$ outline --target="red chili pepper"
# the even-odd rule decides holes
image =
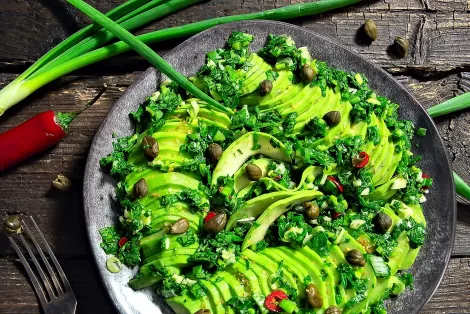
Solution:
[[[210,220],[216,216],[216,213],[211,211],[211,212],[208,213],[204,219],[204,223],[208,222]]]
[[[336,187],[337,188],[339,193],[343,193],[344,192],[344,188],[341,183],[338,182],[335,177],[331,176],[328,176],[327,179],[328,180],[332,182]]]
[[[353,158],[352,162],[354,167],[357,168],[362,168],[366,166],[368,164],[369,160],[369,155],[365,152],[360,152],[357,156]]]
[[[82,109],[76,112],[68,113],[54,113],[52,110],[40,113],[21,124],[1,134],[0,135],[0,172],[58,143],[66,134],[69,124],[82,112],[94,103],[103,93],[106,87],[104,87],[96,97]]]
[[[277,176],[272,179],[276,181],[277,181],[281,179],[281,175],[277,175]]]
[[[426,179],[430,178],[430,176],[426,174],[423,173],[422,176],[422,178]],[[426,190],[430,187],[427,186],[422,186],[421,189]]]
[[[288,299],[288,297],[283,291],[279,290],[275,290],[265,298],[265,307],[271,311],[278,312],[283,312],[283,309],[278,306],[279,302],[284,299]]]
[[[335,212],[333,212],[331,216],[333,218],[331,219],[336,219],[341,216],[341,213]]]
[[[129,240],[127,239],[129,238],[123,237],[119,240],[118,245],[119,247],[123,247]]]

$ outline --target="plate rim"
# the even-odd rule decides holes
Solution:
[[[450,208],[452,217],[452,224],[450,232],[450,246],[445,257],[444,264],[436,286],[431,293],[428,298],[423,298],[416,309],[417,311],[421,310],[424,306],[435,294],[441,284],[451,259],[453,247],[454,247],[457,221],[457,202],[454,179],[452,173],[452,165],[448,151],[435,123],[426,110],[410,91],[380,66],[370,61],[354,50],[316,32],[297,25],[281,21],[265,20],[256,19],[220,24],[200,32],[187,38],[172,49],[163,55],[164,60],[169,55],[176,53],[185,48],[189,41],[194,41],[215,29],[232,26],[235,28],[239,25],[256,24],[270,24],[279,25],[299,31],[309,33],[313,36],[318,37],[332,45],[344,50],[358,58],[386,76],[402,87],[401,92],[405,93],[419,105],[419,109],[414,110],[421,110],[432,127],[436,131],[438,143],[444,148],[446,159],[445,166],[450,173],[450,180],[452,191],[451,198],[452,208]],[[91,164],[91,159],[95,157],[88,153],[83,180],[83,206],[87,237],[95,264],[98,269],[101,282],[105,288],[108,288],[108,282],[102,274],[103,265],[98,262],[98,256],[103,253],[102,248],[97,248],[92,239],[94,236],[88,226],[88,219],[89,205],[87,199],[90,191],[87,187],[86,181],[88,177],[93,171]],[[114,103],[118,102],[128,95],[129,90],[136,88],[144,79],[145,77],[153,72],[158,76],[161,73],[153,67],[149,67],[138,76],[135,80]],[[95,134],[89,150],[96,145],[99,135],[116,110],[120,109],[116,106],[112,106]],[[115,309],[120,313],[127,313],[114,299],[110,289],[104,289]],[[432,142],[436,141],[436,137],[434,137]]]

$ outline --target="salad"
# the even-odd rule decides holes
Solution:
[[[117,180],[116,196],[123,210],[117,224],[100,230],[103,241],[101,246],[110,257],[106,266],[113,272],[119,271],[121,264],[139,268],[138,274],[128,284],[135,290],[151,287],[178,313],[352,313],[386,313],[384,300],[413,288],[413,277],[405,271],[413,264],[426,237],[426,223],[422,209],[433,180],[417,166],[421,158],[411,152],[413,136],[425,136],[427,129],[415,127],[412,121],[398,119],[399,105],[375,93],[363,74],[341,71],[313,58],[306,47],[298,47],[287,35],[269,35],[264,47],[255,53],[250,51],[253,35],[233,31],[225,47],[208,52],[205,63],[191,81],[224,106],[225,110],[218,109],[188,94],[168,79],[129,117],[135,122],[135,134],[117,139],[112,153],[100,160],[100,166]]]

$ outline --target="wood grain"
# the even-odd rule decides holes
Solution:
[[[11,213],[34,215],[39,225],[67,273],[79,301],[79,313],[92,313],[115,312],[100,282],[91,258],[86,238],[81,201],[83,172],[89,147],[96,131],[112,105],[140,73],[148,67],[149,63],[131,52],[83,69],[48,85],[0,117],[0,133],[40,112],[51,109],[66,112],[79,108],[96,94],[105,82],[109,88],[95,105],[73,122],[70,134],[58,145],[0,175],[0,219]],[[320,33],[358,52],[390,72],[427,108],[461,93],[470,91],[470,2],[465,0],[380,0],[364,1],[357,5],[331,13],[289,21]],[[67,5],[65,0],[0,0],[0,87],[7,83],[49,49],[88,22],[86,18]],[[456,236],[452,259],[444,280],[436,294],[423,310],[426,314],[449,313],[470,313],[470,203],[459,198]],[[6,238],[0,235],[0,313],[40,313],[36,298]],[[140,32],[175,26],[213,17],[252,12],[302,2],[302,0],[214,0],[197,5],[145,27]],[[466,110],[435,121],[448,149],[455,170],[465,181],[470,182],[470,112]],[[379,28],[379,39],[370,45],[363,42],[358,31],[366,18],[375,20]],[[410,41],[410,51],[406,58],[397,60],[389,50],[395,36],[406,36]],[[73,180],[73,189],[65,194],[51,189],[51,182],[60,172]],[[123,0],[95,0],[89,2],[102,11],[108,11]],[[153,46],[162,55],[183,39]]]

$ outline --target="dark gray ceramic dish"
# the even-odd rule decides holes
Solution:
[[[244,31],[256,36],[251,48],[256,51],[263,45],[268,34],[286,34],[292,36],[298,46],[307,46],[314,57],[340,69],[365,73],[373,89],[401,105],[400,116],[413,120],[417,126],[428,128],[427,136],[417,139],[418,146],[413,150],[424,157],[420,166],[435,179],[433,187],[424,206],[429,235],[411,271],[415,278],[414,289],[387,303],[390,313],[417,313],[435,292],[442,278],[449,260],[454,238],[456,213],[456,203],[451,169],[444,145],[432,120],[416,100],[396,81],[384,71],[355,53],[323,37],[299,27],[284,23],[267,21],[248,21],[222,25],[200,33],[186,41],[167,54],[166,58],[177,70],[186,75],[193,75],[203,63],[207,52],[224,45],[226,39],[233,30]],[[106,256],[99,246],[100,240],[98,230],[116,222],[119,210],[113,201],[114,185],[109,176],[100,172],[99,159],[112,151],[112,133],[116,132],[118,136],[131,135],[133,130],[127,114],[138,108],[139,104],[155,90],[161,76],[151,67],[130,87],[116,103],[96,134],[89,153],[84,182],[84,202],[85,216],[91,248],[101,276],[111,299],[120,313],[168,313],[172,312],[159,297],[155,296],[150,290],[135,292],[127,286],[127,282],[137,270],[126,269],[118,274],[110,274],[105,267]]]

